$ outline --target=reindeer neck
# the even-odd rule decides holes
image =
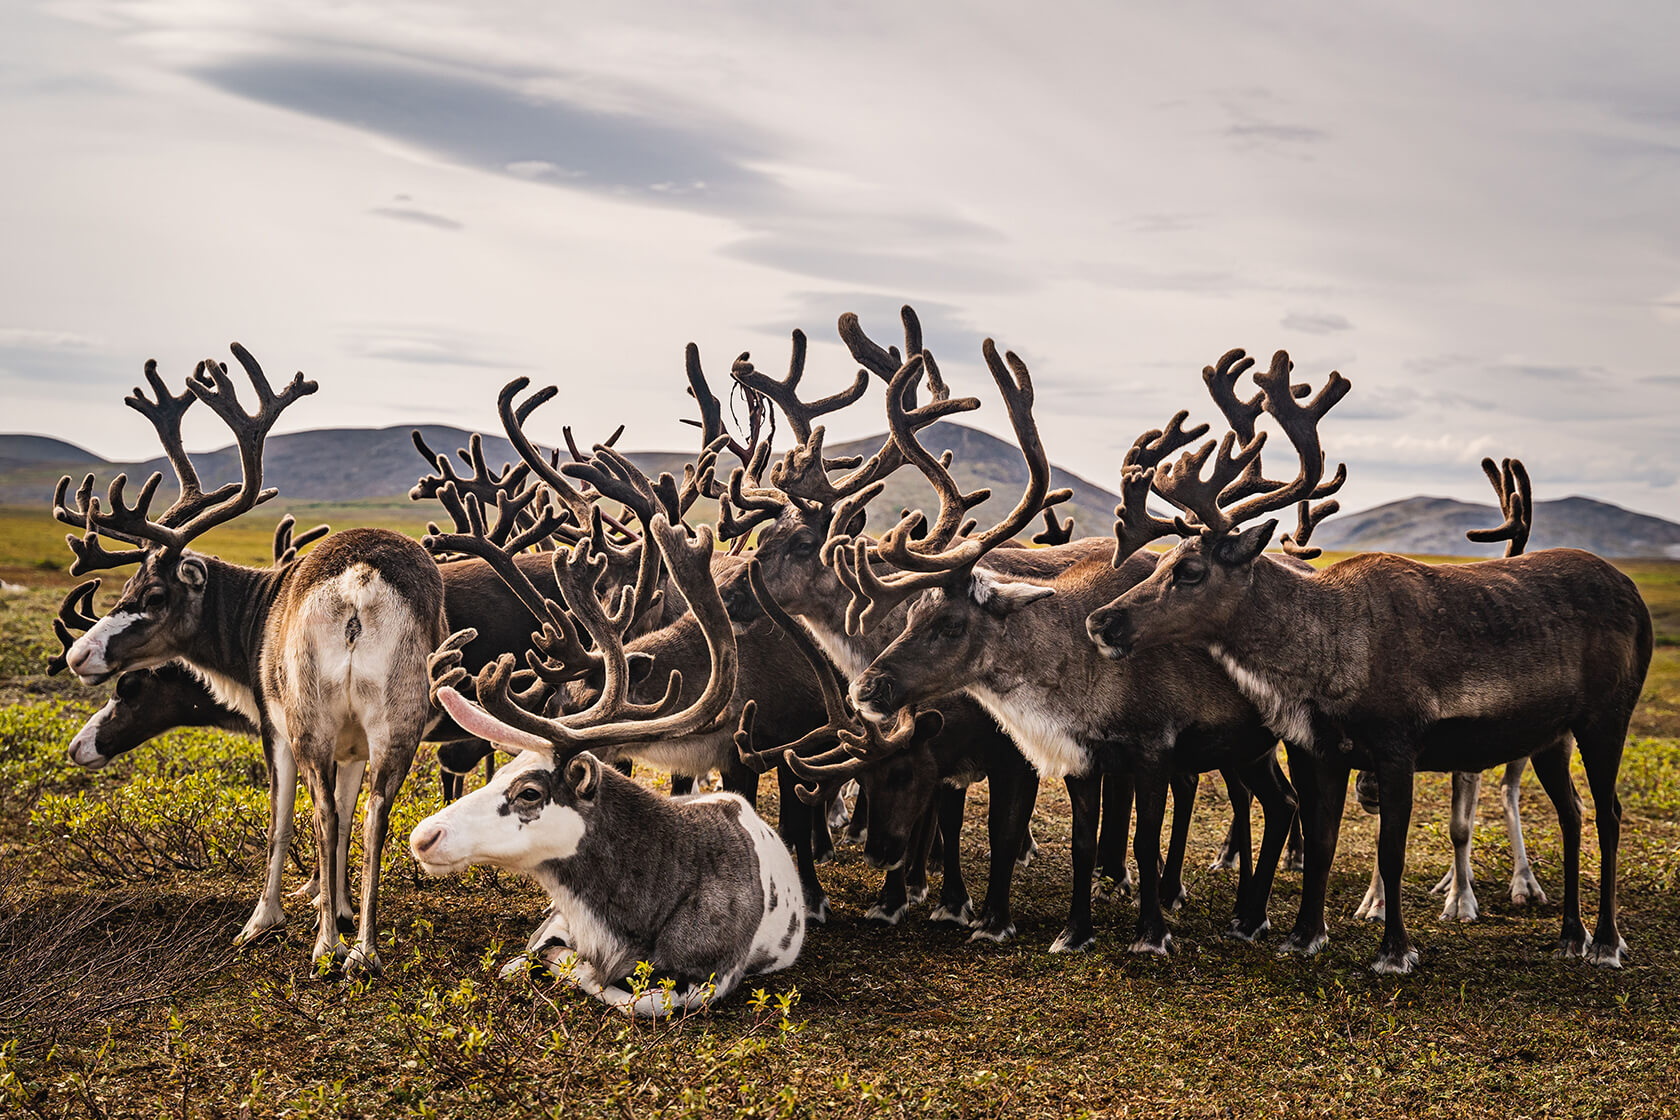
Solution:
[[[1324,579],[1322,573],[1300,571],[1262,556],[1254,564],[1251,586],[1221,635],[1207,647],[1249,699],[1266,712],[1265,698],[1290,702],[1323,701],[1348,693],[1351,677],[1362,672],[1369,655],[1360,653],[1365,640],[1357,611],[1346,611],[1334,584]]]
[[[251,568],[206,556],[207,578],[203,594],[201,622],[182,660],[205,674],[211,674],[259,692],[259,661],[271,609],[295,564],[280,570]]]
[[[797,616],[818,644],[846,678],[851,679],[859,676],[903,628],[907,608],[899,606],[882,622],[867,633],[856,635],[846,634],[844,622],[844,607],[825,606],[821,611]]]

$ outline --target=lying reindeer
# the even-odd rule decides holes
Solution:
[[[487,785],[421,822],[412,833],[409,850],[429,874],[445,874],[477,863],[529,874],[551,895],[550,913],[531,938],[526,952],[560,971],[584,992],[630,1015],[654,1017],[706,1005],[731,993],[744,977],[788,968],[801,950],[806,919],[798,873],[777,835],[739,796],[729,792],[665,799],[611,770],[587,750],[620,742],[684,736],[708,727],[727,713],[737,662],[731,628],[711,578],[712,532],[703,526],[692,541],[658,514],[650,531],[705,633],[712,666],[705,690],[686,709],[670,711],[681,690],[681,674],[674,671],[663,701],[639,705],[628,701],[628,670],[621,634],[628,608],[609,616],[594,597],[604,565],[585,542],[555,565],[572,612],[604,658],[605,676],[598,702],[582,712],[551,719],[526,711],[507,693],[514,660],[507,656],[480,672],[475,683],[482,708],[466,700],[454,686],[467,680],[456,648],[471,632],[454,634],[433,662],[438,701],[459,724],[501,746],[524,751]],[[673,984],[633,992],[622,984],[644,960]]]

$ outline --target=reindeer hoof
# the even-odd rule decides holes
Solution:
[[[907,902],[911,905],[919,905],[926,900],[928,893],[928,888],[925,882],[919,885],[907,886]]]
[[[1356,919],[1371,921],[1384,921],[1386,916],[1385,896],[1373,890],[1368,891],[1354,915]]]
[[[857,846],[865,844],[868,834],[868,829],[866,827],[858,829],[854,832],[849,829],[841,835],[841,841],[846,844]]]
[[[1088,929],[1082,930],[1064,929],[1052,945],[1049,951],[1054,954],[1081,952],[1091,947],[1095,942],[1094,932]]]
[[[899,905],[894,909],[890,910],[878,903],[866,913],[866,920],[883,924],[889,926],[895,926],[900,922],[907,912],[908,906],[904,904]]]
[[[1512,902],[1519,905],[1544,905],[1547,901],[1544,891],[1530,870],[1526,872],[1514,874],[1511,882],[1510,897]]]
[[[1234,918],[1225,932],[1226,937],[1246,942],[1253,942],[1266,934],[1270,929],[1269,919],[1263,919],[1257,927],[1250,928],[1241,918]]]
[[[372,946],[358,945],[351,949],[345,960],[344,967],[346,974],[370,979],[384,976],[384,966],[376,948]]]
[[[1105,876],[1098,876],[1093,883],[1093,898],[1103,901],[1113,901],[1123,897],[1131,897],[1134,892],[1134,884],[1129,875],[1118,880]]]
[[[807,923],[821,925],[826,923],[830,913],[830,906],[826,895],[820,895],[814,900],[807,899]]]
[[[1297,930],[1291,932],[1280,947],[1278,956],[1295,955],[1312,956],[1321,951],[1328,942],[1327,932],[1322,931],[1310,935]]]
[[[1305,868],[1303,855],[1298,849],[1286,854],[1282,863],[1282,870],[1289,872],[1298,873],[1304,872]]]
[[[1402,975],[1411,973],[1418,961],[1419,955],[1415,948],[1409,948],[1398,952],[1386,949],[1380,952],[1372,966],[1373,973],[1395,975]]]
[[[1230,849],[1222,848],[1214,857],[1208,866],[1208,870],[1233,870],[1239,868],[1239,858],[1238,853]]]
[[[1586,956],[1586,940],[1584,933],[1579,935],[1572,935],[1566,934],[1560,937],[1554,954],[1563,958],[1582,957]]]
[[[930,914],[929,920],[934,923],[953,924],[963,928],[969,928],[973,923],[974,916],[971,901],[965,899],[957,906],[943,903]]]
[[[254,913],[233,940],[233,945],[237,947],[247,945],[270,935],[278,935],[285,929],[287,918],[283,911]]]
[[[1029,838],[1027,847],[1017,855],[1015,863],[1017,868],[1026,868],[1030,866],[1038,852],[1038,846],[1035,841]]]
[[[1152,939],[1147,935],[1141,936],[1128,947],[1129,951],[1135,954],[1151,954],[1164,957],[1169,955],[1172,943],[1172,938],[1170,932],[1163,932],[1158,935],[1158,939]]]
[[[1621,968],[1627,949],[1626,941],[1618,939],[1618,944],[1613,946],[1601,944],[1595,940],[1586,947],[1585,959],[1594,966],[1609,968]]]
[[[1460,892],[1449,892],[1444,908],[1440,916],[1441,921],[1473,922],[1479,918],[1479,909],[1473,893],[1467,890]]]
[[[309,880],[291,892],[290,897],[308,899],[312,901],[318,898],[319,892],[319,883],[318,876],[312,876]]]
[[[1191,897],[1186,888],[1181,884],[1175,893],[1169,896],[1164,891],[1161,898],[1161,904],[1166,911],[1173,912],[1180,910]]]
[[[534,973],[540,968],[545,968],[539,960],[534,960],[529,953],[521,953],[510,960],[499,969],[497,975],[498,980],[506,982],[515,980],[529,973]]]
[[[1001,944],[1013,939],[1016,933],[1016,928],[1012,922],[1000,926],[984,925],[973,930],[968,939],[970,943],[984,941]]]
[[[1449,869],[1447,873],[1431,888],[1429,893],[1435,895],[1449,893],[1453,886],[1455,878],[1455,870]]]

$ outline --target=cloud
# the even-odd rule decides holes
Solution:
[[[1339,314],[1329,313],[1299,313],[1291,312],[1280,321],[1280,326],[1286,329],[1310,334],[1323,335],[1351,329],[1352,325],[1347,318]]]
[[[462,223],[448,217],[415,208],[396,206],[384,206],[371,209],[369,213],[379,216],[423,225],[433,228],[451,231],[460,231],[463,227]]]
[[[278,53],[198,66],[192,73],[218,89],[246,98],[391,137],[479,169],[527,178],[554,178],[583,190],[710,210],[761,205],[774,186],[747,163],[763,151],[743,122],[660,119],[655,108],[642,114],[610,113],[565,99],[559,92],[539,98],[509,80],[370,53],[325,52],[302,55]]]
[[[341,348],[349,357],[418,365],[438,365],[496,369],[523,368],[519,364],[498,355],[497,345],[469,333],[411,325],[386,327],[359,327],[346,330],[340,337]]]

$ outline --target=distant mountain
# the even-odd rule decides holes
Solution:
[[[1502,523],[1502,514],[1493,506],[1419,496],[1326,520],[1314,533],[1312,543],[1329,551],[1390,551],[1425,555],[1502,556],[1504,543],[1478,544],[1467,540],[1464,533],[1471,528],[1489,528]],[[1680,556],[1680,524],[1582,496],[1534,503],[1529,550],[1557,547],[1580,547],[1606,557]]]
[[[269,437],[265,451],[264,482],[290,501],[342,502],[405,496],[426,467],[410,440],[414,425],[375,429],[321,429]],[[138,480],[156,469],[172,480],[168,462],[161,457],[141,464],[112,464],[67,443],[37,436],[0,436],[0,505],[46,505],[59,474],[96,472],[102,485],[119,470]],[[923,441],[932,451],[953,450],[953,474],[965,491],[990,486],[994,496],[974,510],[974,516],[1001,518],[1013,505],[1028,477],[1025,464],[1016,446],[982,432],[944,421],[926,430]],[[1053,468],[1052,487],[1073,487],[1074,499],[1061,508],[1062,517],[1073,516],[1077,534],[1101,535],[1110,532],[1116,496],[1072,474]],[[904,507],[936,509],[932,487],[910,469],[892,478],[870,522],[877,531],[890,525]],[[232,447],[193,455],[205,488],[239,478],[238,455]],[[469,432],[448,426],[420,425],[422,436],[435,451],[451,454],[468,443]],[[680,473],[689,453],[632,451],[629,456],[643,471]],[[516,457],[505,437],[484,435],[485,455],[493,470]],[[878,436],[826,447],[830,456],[873,454],[885,437]],[[436,516],[417,506],[417,516]]]

